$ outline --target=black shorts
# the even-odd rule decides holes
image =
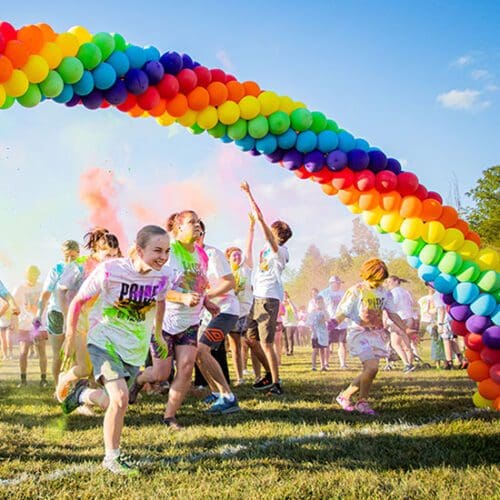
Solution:
[[[221,313],[211,319],[209,323],[199,339],[199,342],[205,344],[215,351],[223,343],[227,334],[233,330],[238,320],[238,316],[224,313]]]

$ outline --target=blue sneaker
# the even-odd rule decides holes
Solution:
[[[233,413],[237,412],[241,410],[236,397],[231,401],[221,395],[217,400],[206,412],[207,414],[214,415],[220,415]]]
[[[203,399],[203,403],[208,404],[206,405],[211,405],[217,401],[218,399],[218,397],[212,393],[210,393],[207,397]]]

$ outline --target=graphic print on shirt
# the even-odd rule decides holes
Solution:
[[[259,263],[260,270],[265,272],[270,270],[269,261],[270,261],[269,256],[271,252],[271,249],[267,248],[267,249],[263,250],[260,252]]]
[[[206,274],[206,270],[208,263],[208,257],[205,251],[199,246],[195,244],[195,250],[198,256],[197,260],[193,254],[187,251],[179,242],[176,241],[171,244],[171,250],[174,256],[181,264],[184,272],[175,277],[172,288],[185,293],[204,293],[208,285]]]
[[[364,326],[376,329],[383,328],[382,312],[384,305],[384,299],[380,297],[372,290],[365,287],[361,287],[360,292],[360,309],[359,313],[362,326]]]

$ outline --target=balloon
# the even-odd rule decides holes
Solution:
[[[338,195],[339,200],[345,205],[350,205],[358,201],[359,195],[359,191],[351,187],[348,188],[339,190]]]
[[[409,195],[415,192],[419,185],[418,177],[414,174],[409,172],[402,172],[397,176],[398,184],[397,188],[401,195],[404,196]]]
[[[186,127],[192,127],[196,125],[197,115],[198,114],[194,111],[189,109],[187,109],[185,113],[182,116],[178,117],[176,121],[182,125]],[[204,130],[200,128],[201,132],[202,131]],[[138,101],[140,100],[138,97]]]
[[[47,63],[44,58],[38,55],[30,55],[27,62],[23,67],[22,70],[30,82],[31,83],[39,83],[43,81],[47,76],[49,72],[49,67]]]
[[[268,119],[270,132],[276,135],[280,135],[284,133],[289,129],[290,125],[290,119],[288,115],[282,111],[279,110],[269,115]]]
[[[142,94],[137,97],[137,104],[144,110],[150,110],[157,106],[160,102],[161,98],[158,91],[155,87],[148,87],[148,89]],[[183,126],[191,126],[191,122],[189,125],[187,123]],[[176,116],[170,113],[168,113],[172,116]],[[195,123],[195,120],[192,122]]]
[[[260,112],[260,103],[256,97],[250,95],[246,95],[239,103],[241,117],[246,120],[250,120],[258,116]]]
[[[385,214],[381,217],[380,224],[381,228],[385,231],[389,233],[395,232],[399,230],[404,219],[396,212]]]
[[[284,167],[289,170],[295,170],[300,168],[303,164],[303,155],[295,150],[285,151],[282,162]]]
[[[110,34],[105,32],[101,32],[96,34],[92,37],[92,41],[99,49],[102,55],[102,60],[106,60],[114,51],[116,46],[115,38]]]
[[[386,169],[397,175],[402,172],[401,171],[401,167],[400,163],[396,159],[390,158],[388,158],[387,162]]]
[[[442,223],[435,221],[430,221],[425,223],[423,229],[422,233],[422,237],[426,242],[431,243],[439,243],[444,238],[445,234],[445,229]]]
[[[465,240],[463,245],[458,249],[458,252],[464,259],[471,260],[475,258],[478,255],[479,249],[478,245],[474,242],[466,240]]]
[[[255,139],[259,139],[263,137],[268,133],[269,129],[269,125],[267,120],[264,116],[260,115],[253,119],[248,122],[248,131],[249,135]]]
[[[77,37],[79,44],[81,44],[92,41],[92,36],[89,31],[85,28],[81,26],[73,26],[68,30],[69,32]]]
[[[423,264],[419,267],[418,272],[419,277],[425,282],[433,282],[440,273],[438,268],[435,266]]]
[[[30,55],[28,49],[24,43],[18,40],[10,40],[7,44],[4,53],[6,57],[10,60],[14,69],[18,69],[24,66],[27,62]]]
[[[219,106],[218,111],[218,116],[220,122],[226,125],[231,125],[235,123],[239,120],[240,116],[240,109],[237,103],[229,100]]]
[[[479,289],[476,285],[472,283],[465,282],[458,284],[453,292],[453,296],[458,303],[463,304],[471,304],[479,295]]]
[[[435,220],[439,219],[442,213],[442,206],[438,201],[434,199],[428,198],[422,202],[422,207],[421,216],[424,221],[428,221]]]
[[[389,212],[398,211],[400,207],[402,199],[400,194],[396,191],[391,191],[386,193],[382,193],[380,197],[380,205],[383,210]]]
[[[368,152],[369,158],[369,169],[376,173],[380,173],[383,172],[387,165],[387,159],[386,155],[382,152],[377,150],[373,150]],[[394,186],[392,189],[396,188]]]
[[[369,170],[365,170],[354,173],[354,183],[357,189],[361,191],[369,191],[373,189],[375,184],[375,175]]]
[[[177,78],[179,82],[180,91],[186,95],[190,93],[191,91],[195,89],[198,83],[198,78],[196,74],[193,69],[184,68],[177,74]],[[227,86],[226,88],[226,94],[227,92]]]
[[[354,181],[354,176],[353,172],[349,169],[345,168],[340,171],[336,171],[332,172],[332,181],[331,179],[332,184],[337,190],[351,187]],[[327,160],[328,163],[328,157]]]
[[[149,81],[146,73],[139,69],[130,69],[125,76],[124,81],[128,91],[135,95],[139,95],[145,92],[149,85]]]
[[[443,273],[441,272],[434,280],[434,286],[435,290],[441,293],[446,294],[451,293],[457,284],[458,282],[455,277],[449,274]],[[439,271],[439,266],[438,269]]]
[[[84,71],[84,67],[81,61],[74,57],[64,57],[61,62],[61,63],[57,69],[57,71],[60,75],[65,83],[69,84],[73,84],[77,82],[82,78]]]
[[[219,82],[225,84],[226,80],[226,75],[224,71],[220,69],[216,68],[210,70],[212,78],[212,82]]]
[[[218,120],[218,116],[216,108],[212,106],[209,106],[203,110],[199,112],[197,120],[198,125],[203,129],[211,129],[216,125]]]
[[[17,98],[18,102],[23,106],[29,108],[33,107],[40,103],[42,96],[38,85],[34,84],[29,84],[28,90],[21,96]]]
[[[363,221],[368,225],[373,225],[378,224],[383,214],[383,211],[379,208],[375,208],[377,209],[363,211],[362,216]]]
[[[157,86],[159,92],[161,97],[167,99],[172,99],[178,94],[179,90],[179,85],[178,81],[176,77],[169,74],[166,74]]]
[[[481,335],[470,333],[464,337],[464,340],[467,347],[473,351],[476,351],[481,353],[481,358],[484,362],[483,356],[482,358],[482,353],[484,350],[484,348]]]
[[[328,183],[326,183],[321,186],[324,193],[330,196],[334,195],[338,193],[338,190]]]
[[[454,275],[458,273],[463,264],[463,260],[460,254],[453,252],[445,252],[441,260],[438,265],[440,270],[445,273]]]
[[[0,54],[0,83],[2,83],[8,80],[12,74],[13,69],[14,69],[10,60],[5,56]]]
[[[40,56],[45,60],[50,70],[56,69],[61,62],[63,55],[61,48],[57,44],[53,42],[45,43],[40,52]]]
[[[482,334],[485,329],[489,327],[492,323],[489,317],[481,315],[474,314],[468,318],[466,322],[466,326],[468,330],[472,333]],[[472,311],[472,305],[471,308]]]
[[[419,257],[421,261],[425,264],[433,265],[437,265],[441,259],[443,252],[442,248],[438,245],[434,244],[426,244],[420,252]]]
[[[139,47],[135,45],[129,44],[125,50],[125,54],[129,60],[130,68],[134,69],[138,69],[143,67],[146,62],[146,54],[143,48]]]
[[[478,392],[475,392],[472,399],[474,404],[477,408],[484,409],[493,407],[492,406],[492,401],[485,398]]]
[[[258,96],[258,100],[260,104],[261,113],[266,117],[274,113],[279,110],[280,101],[278,96],[273,92],[269,91],[265,91]]]
[[[494,325],[487,328],[484,332],[482,338],[484,343],[488,348],[496,350],[500,350],[500,331],[500,326]]]
[[[264,137],[257,139],[255,145],[255,149],[262,154],[270,154],[274,152],[277,148],[277,140],[273,135],[269,134]]]
[[[242,83],[235,81],[230,81],[225,84],[228,90],[228,99],[237,103],[239,103],[241,99],[245,96],[245,89]]]
[[[469,362],[476,361],[481,359],[480,353],[477,351],[469,349],[471,348],[466,348],[464,354],[466,358]]]
[[[295,130],[299,132],[307,130],[311,127],[312,123],[312,117],[311,112],[304,108],[298,108],[291,113],[290,117],[291,121],[291,125]]]
[[[167,52],[160,57],[160,61],[163,66],[166,73],[176,75],[182,68],[182,57],[176,52]]]
[[[412,256],[419,255],[422,249],[424,248],[425,244],[422,239],[416,240],[405,239],[402,243],[402,249],[404,253],[408,256]]]
[[[318,149],[324,153],[328,153],[336,149],[338,145],[338,137],[336,133],[332,131],[328,130],[324,130],[319,133],[318,138]]]
[[[325,162],[325,156],[321,152],[316,150],[305,154],[304,159],[304,166],[307,171],[312,173],[316,173],[323,169]]]
[[[311,129],[315,134],[319,134],[326,129],[327,124],[327,120],[326,116],[322,113],[318,111],[314,111],[311,113],[312,117],[312,122]]]
[[[186,96],[180,93],[176,95],[176,96],[169,100],[167,102],[166,108],[168,113],[173,117],[178,118],[182,116],[186,113],[188,109],[188,105]],[[197,123],[201,126],[199,122]]]
[[[481,345],[480,354],[482,360],[486,363],[490,365],[494,365],[495,364],[500,363],[500,349],[494,349],[488,346],[482,346],[482,338],[480,335],[479,337],[481,340]]]
[[[363,170],[367,168],[369,164],[369,158],[368,154],[364,151],[360,149],[351,149],[347,154],[347,162],[349,167],[354,171],[359,171]]]
[[[395,190],[397,186],[397,176],[393,172],[387,171],[382,171],[377,173],[375,179],[375,183],[376,189],[382,193],[390,192]]]
[[[480,381],[478,385],[478,390],[481,396],[489,400],[493,400],[500,396],[500,385],[489,378]]]
[[[208,130],[207,129],[208,134],[215,138],[221,138],[226,135],[230,127],[226,127],[226,126],[219,122],[212,128]],[[252,139],[252,144],[250,148],[250,149],[254,147],[255,143]],[[232,139],[235,140],[240,140],[238,139]]]
[[[419,185],[413,194],[415,196],[421,200],[421,201],[425,200],[428,196],[428,192],[426,188],[421,184],[419,184]]]
[[[379,194],[374,188],[369,191],[361,191],[359,198],[358,203],[361,210],[373,210],[375,209],[380,210],[378,204],[379,206]]]
[[[451,323],[451,329],[453,333],[459,336],[464,336],[470,333],[467,328],[466,326],[466,322],[454,320],[452,320]]]
[[[279,147],[285,150],[292,149],[295,144],[297,136],[296,132],[291,128],[289,128],[286,132],[278,136],[278,143]]]
[[[78,82],[73,85],[74,92],[80,96],[88,95],[94,88],[94,80],[91,71],[84,71],[82,78]]]
[[[33,25],[28,25],[30,26],[25,26],[19,29],[17,35],[17,39],[25,44],[29,53],[32,54],[37,54],[41,49],[43,45],[44,41],[43,34],[41,30],[37,26]]]
[[[462,282],[468,281],[471,282],[475,282],[479,278],[480,272],[479,266],[475,263],[470,261],[464,261],[457,274],[456,275],[457,279]]]
[[[122,77],[128,72],[130,68],[130,64],[129,60],[126,55],[122,52],[116,51],[108,58],[106,62],[111,65],[114,69],[118,77]]]
[[[303,153],[308,153],[312,151],[316,148],[317,144],[317,135],[309,130],[299,133],[297,137],[296,146],[295,146],[297,150]]]
[[[355,149],[355,140],[353,136],[348,132],[344,130],[339,130],[338,134],[339,142],[339,149],[344,152],[347,153],[352,150]]]
[[[480,275],[477,281],[478,287],[483,291],[492,293],[500,288],[500,275],[497,271],[489,270],[487,271],[483,271]]]
[[[227,100],[228,96],[228,92],[227,88],[222,82],[213,81],[206,87],[210,97],[210,104],[213,106],[219,106]]]
[[[462,247],[465,240],[464,236],[462,232],[455,228],[447,228],[443,237],[440,242],[441,246],[447,251],[457,251]]]
[[[343,151],[339,150],[334,150],[327,155],[326,160],[327,167],[332,171],[336,171],[344,169],[347,163],[347,155]]]
[[[6,95],[12,97],[16,98],[21,96],[25,94],[28,90],[29,86],[29,82],[26,76],[22,71],[18,69],[13,69],[11,76],[3,85]]]
[[[115,71],[113,67],[109,64],[104,62],[100,64],[95,68],[93,72],[93,76],[96,88],[103,90],[106,90],[112,87],[116,80],[117,76]]]
[[[164,73],[164,69],[162,64],[159,61],[153,60],[147,62],[144,67],[144,70],[148,77],[150,85],[156,85],[163,79]]]
[[[490,269],[498,269],[500,262],[499,256],[497,251],[491,248],[485,248],[480,250],[475,260],[478,264],[481,270],[484,271]]]
[[[421,237],[423,230],[424,224],[422,220],[417,217],[409,218],[405,219],[401,225],[400,231],[402,236],[407,239],[416,240]]]
[[[101,91],[97,89],[94,89],[91,93],[87,95],[82,97],[82,102],[85,107],[93,110],[97,109],[101,106],[103,99],[103,95]]]
[[[481,244],[481,240],[479,236],[476,232],[472,231],[469,231],[465,236],[467,240],[470,240],[474,242],[478,245],[478,248]]]
[[[260,93],[261,91],[259,86],[256,82],[250,81],[245,81],[243,83],[245,90],[245,94],[248,96],[252,96],[257,97]]]
[[[399,211],[400,215],[404,218],[419,218],[422,208],[422,203],[418,197],[414,196],[404,196],[401,201],[401,205]]]
[[[422,264],[419,258],[415,255],[408,255],[407,257],[407,261],[410,266],[416,269],[418,269]]]
[[[233,124],[227,127],[227,134],[231,139],[236,141],[244,138],[247,134],[247,121],[240,118]]]
[[[63,84],[63,89],[61,93],[57,96],[53,98],[54,101],[58,103],[64,104],[70,102],[74,95],[73,87],[72,86],[67,84]],[[55,73],[59,76],[60,77],[59,73]],[[50,73],[49,75],[48,79],[50,77]]]
[[[500,363],[497,363],[490,367],[489,374],[490,378],[497,383],[500,383]]]
[[[442,212],[440,218],[439,216],[439,221],[446,227],[444,228],[449,228],[454,226],[458,220],[458,212],[452,207],[446,205],[442,207]]]
[[[104,92],[104,96],[107,101],[111,104],[117,106],[125,102],[127,98],[127,90],[125,85],[123,81],[117,80],[113,86],[109,89]]]

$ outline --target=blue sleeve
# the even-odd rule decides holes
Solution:
[[[3,283],[4,282],[0,281],[0,297],[5,298],[9,295],[10,295],[7,289]]]

